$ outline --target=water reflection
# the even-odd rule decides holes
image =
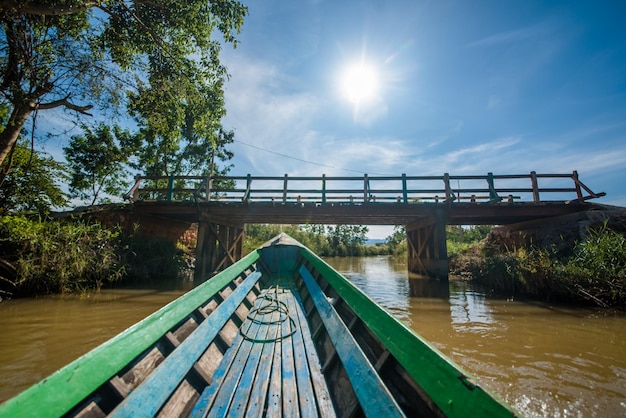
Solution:
[[[475,290],[469,282],[462,280],[456,280],[452,277],[449,283],[449,297],[451,320],[452,325],[455,330],[462,332],[477,332],[481,333],[489,330],[495,322],[491,309],[486,302],[485,296],[482,292]]]
[[[380,257],[358,257],[332,258],[328,260],[334,267],[379,304],[388,310],[401,320],[409,320],[409,281],[406,269],[400,270],[394,267],[392,258],[379,256]]]
[[[480,331],[484,329],[483,324],[493,324],[495,321],[486,302],[484,293],[479,289],[475,289],[469,281],[451,279],[450,281],[432,279],[407,272],[405,264],[394,263],[395,259],[391,257],[381,256],[377,257],[364,257],[332,258],[327,260],[339,271],[358,287],[378,303],[390,311],[397,317],[411,324],[410,309],[411,298],[428,299],[436,299],[449,304],[451,324],[461,331]]]
[[[430,298],[441,299],[447,301],[450,296],[450,290],[447,281],[434,279],[423,277],[409,273],[409,285],[410,293],[405,296],[420,298]]]
[[[482,385],[496,393],[527,417],[601,417],[626,416],[626,314],[619,312],[608,312],[603,310],[558,308],[542,304],[489,298],[483,290],[470,282],[453,279],[446,283],[417,277],[406,272],[406,260],[380,257],[373,259],[331,259],[327,261],[375,300],[410,326],[434,346],[475,376]],[[368,272],[376,272],[372,277]]]

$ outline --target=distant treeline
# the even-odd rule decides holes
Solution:
[[[246,226],[244,245],[245,251],[249,252],[271,239],[282,231],[299,241],[320,256],[362,256],[385,255],[405,255],[407,251],[406,231],[404,226],[396,226],[391,234],[383,242],[372,245],[366,245],[369,230],[367,226],[355,225],[339,225],[335,226],[315,225],[274,225],[259,224]],[[449,254],[453,254],[467,248],[485,238],[491,230],[492,226],[447,226],[447,241]]]
[[[398,246],[388,238],[385,243],[374,245],[365,245],[367,239],[368,227],[359,225],[338,225],[334,226],[318,225],[282,225],[252,224],[246,226],[244,248],[246,253],[253,250],[282,232],[287,234],[309,248],[318,255],[330,257],[382,255],[394,254]]]

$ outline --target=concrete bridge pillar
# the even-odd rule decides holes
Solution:
[[[196,277],[203,278],[212,273],[223,270],[233,264],[241,258],[243,254],[243,248],[244,226],[225,225],[211,222],[206,220],[200,220],[198,223],[198,232],[196,250],[196,262],[195,273]]]
[[[447,280],[448,276],[449,266],[446,244],[446,218],[443,210],[437,210],[434,216],[430,216],[406,226],[408,254],[408,267],[409,271],[423,275],[439,278],[443,278]]]

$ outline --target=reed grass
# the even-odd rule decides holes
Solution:
[[[124,268],[117,250],[121,234],[118,229],[106,229],[98,224],[91,224],[78,220],[57,221],[27,218],[22,216],[5,216],[0,219],[0,257],[3,265],[11,267],[0,270],[2,291],[6,294],[21,295],[74,292],[81,292],[87,289],[98,289],[105,283],[117,281],[124,275]]]
[[[120,228],[106,228],[100,224],[78,219],[52,219],[30,218],[23,216],[5,216],[0,219],[0,298],[56,293],[87,293],[122,280],[144,281],[164,277],[177,277],[180,272],[190,268],[185,249],[161,238],[144,238],[131,234],[124,234]]]
[[[495,293],[510,297],[522,296],[542,300],[591,304],[603,307],[611,307],[626,308],[626,237],[621,233],[607,227],[606,223],[599,228],[589,230],[585,238],[578,242],[567,252],[541,248],[535,245],[498,248],[490,243],[488,239],[458,254],[452,263],[455,267],[471,273],[475,280],[485,285]]]

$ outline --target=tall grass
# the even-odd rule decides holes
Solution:
[[[626,307],[626,237],[618,232],[609,229],[605,226],[601,230],[591,231],[588,238],[575,247],[574,253],[563,267],[563,276],[568,279],[568,284],[573,293],[603,306],[612,306],[617,305]]]
[[[477,280],[488,286],[496,293],[508,295],[522,295],[548,301],[581,302],[606,307],[615,307],[626,308],[626,237],[622,234],[606,227],[606,223],[602,228],[589,230],[586,238],[575,244],[571,250],[565,254],[561,251],[539,248],[535,246],[498,249],[483,242],[478,250],[474,247],[472,259],[464,264]],[[458,257],[467,257],[471,253],[466,251]]]
[[[0,271],[1,279],[1,289],[5,292],[17,295],[72,292],[78,292],[99,287],[106,283],[118,280],[125,273],[117,250],[121,231],[106,229],[97,224],[89,224],[78,220],[62,221],[46,221],[39,219],[30,219],[20,216],[5,216],[0,219],[0,257],[3,267]]]
[[[0,219],[0,297],[13,296],[24,296],[53,293],[80,293],[91,290],[95,290],[123,279],[145,281],[155,278],[176,277],[181,271],[189,268],[189,264],[184,256],[185,250],[163,238],[144,238],[129,234],[125,235],[119,228],[105,228],[99,224],[77,219],[54,220],[50,219],[31,219],[21,216],[5,216]]]

